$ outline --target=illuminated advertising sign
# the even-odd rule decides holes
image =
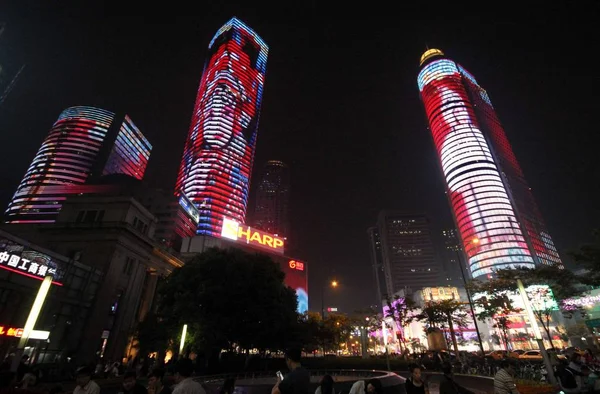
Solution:
[[[0,336],[13,337],[21,338],[24,332],[24,328],[17,328],[5,326],[0,326]],[[50,332],[46,331],[32,330],[30,334],[29,339],[47,340],[49,337]]]
[[[198,210],[190,200],[183,194],[182,194],[179,199],[179,204],[193,221],[196,225],[198,224],[200,219],[200,215]]]
[[[23,246],[7,239],[1,237],[0,242],[0,268],[6,270],[22,275],[37,279],[42,280],[48,275],[52,276],[55,280],[52,284],[62,286],[62,283],[58,282],[62,276],[55,261],[49,256]]]
[[[546,285],[531,285],[525,288],[533,310],[535,311],[554,310],[558,310],[558,305],[554,298],[553,293],[550,287]],[[525,310],[522,298],[518,292],[503,291],[505,292],[498,292],[498,294],[505,294],[510,300],[513,306],[518,309]],[[472,297],[473,301],[475,301],[488,295],[485,293],[475,293]],[[481,312],[484,310],[476,304],[475,309],[476,314]]]
[[[328,307],[327,310],[327,312],[338,312],[338,308],[336,307]]]
[[[301,314],[308,310],[308,281],[307,276],[308,270],[307,263],[294,259],[290,259],[283,256],[272,256],[273,260],[279,264],[281,269],[285,273],[284,283],[288,286],[295,290],[297,296],[298,306],[297,311]]]
[[[422,290],[423,301],[431,301],[454,300],[459,300],[460,298],[457,287],[427,287]]]
[[[254,229],[247,225],[238,222],[230,218],[224,217],[221,233],[221,237],[238,242],[248,244],[248,245],[275,253],[282,254],[284,253],[284,240],[278,236]]]

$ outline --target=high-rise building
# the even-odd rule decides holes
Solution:
[[[441,166],[446,181],[447,193],[471,272],[473,277],[492,274],[494,269],[513,268],[519,266],[532,267],[536,264],[557,264],[562,267],[561,260],[534,201],[533,196],[488,96],[472,75],[460,65],[449,59],[439,49],[429,49],[421,57],[418,85]]]
[[[461,270],[461,264],[464,264],[463,259],[461,259],[462,249],[460,245],[460,239],[455,228],[448,228],[441,231],[442,239],[442,253],[445,284],[449,286],[455,286],[459,287],[464,286],[462,275],[465,274],[465,279],[468,278],[466,269],[463,265],[463,272]]]
[[[373,271],[373,276],[376,286],[376,291],[375,304],[380,306],[380,304],[387,294],[393,294],[388,292],[386,281],[386,276],[384,268],[383,256],[381,238],[378,227],[372,227],[367,230],[367,232],[369,239],[369,244],[371,251],[371,264]]]
[[[289,237],[289,205],[290,179],[289,170],[286,164],[280,161],[272,160],[267,162],[263,171],[257,190],[254,217],[254,227],[285,238]]]
[[[53,223],[68,195],[103,191],[109,185],[89,185],[90,176],[121,174],[142,180],[152,147],[148,141],[127,115],[118,117],[113,113],[99,108],[78,106],[66,109],[62,112],[45,139],[18,187],[5,213],[5,221],[9,223]]]
[[[189,133],[185,146],[175,191],[178,196],[182,193],[188,196],[199,209],[200,217],[197,233],[203,235],[220,236],[224,216],[240,222],[245,222],[251,172],[257,135],[257,128],[265,78],[268,47],[263,40],[239,19],[233,18],[218,30],[208,47],[208,54],[196,100]]]
[[[379,214],[376,227],[369,230],[374,271],[377,278],[383,270],[385,288],[378,290],[381,295],[392,295],[399,291],[408,287],[415,290],[425,287],[438,285],[441,266],[437,259],[431,235],[429,221],[426,215],[392,211],[383,211]],[[380,282],[377,287],[381,287]]]

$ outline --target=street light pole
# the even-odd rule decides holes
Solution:
[[[470,309],[478,339],[480,350],[484,357],[485,353],[482,342],[481,336],[478,325],[474,310],[472,299],[469,291],[463,265],[461,257],[460,259],[460,254],[458,250],[455,251],[457,257],[460,268],[463,284],[465,288]]]

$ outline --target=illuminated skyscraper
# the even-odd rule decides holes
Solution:
[[[415,290],[430,286],[435,286],[439,284],[441,265],[437,259],[431,235],[429,219],[424,215],[393,211],[381,211],[376,226],[368,230],[372,256],[372,264],[378,293],[380,297],[384,295],[392,295],[399,291],[408,287]]]
[[[254,216],[254,227],[282,237],[289,237],[289,204],[290,182],[289,170],[286,164],[280,161],[271,160],[266,164],[257,188],[256,201]]]
[[[64,201],[69,195],[93,192],[100,192],[108,186],[87,184],[91,175],[100,175],[123,174],[139,179],[143,178],[152,147],[147,140],[127,115],[117,118],[114,113],[99,108],[78,106],[69,108],[63,111],[45,139],[18,187],[5,213],[5,221],[9,223],[50,223],[55,221]]]
[[[472,75],[461,66],[448,58],[438,49],[430,49],[421,56],[418,85],[435,145],[447,185],[447,192],[468,261],[469,268],[473,277],[491,274],[493,269],[512,268],[519,266],[532,267],[536,264],[562,264],[556,249],[543,221],[523,174],[488,96]]]
[[[197,96],[189,133],[185,146],[175,191],[177,196],[184,192],[201,211],[197,234],[220,236],[224,216],[240,222],[245,222],[251,171],[255,148],[259,115],[265,77],[268,48],[262,39],[240,20],[233,18],[219,29],[209,45],[208,55]]]

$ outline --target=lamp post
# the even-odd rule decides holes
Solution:
[[[328,285],[324,285],[322,286],[321,299],[321,315],[323,322],[324,320],[324,316],[325,316],[324,312],[325,310],[325,306],[324,299],[325,289],[327,286]],[[337,280],[332,280],[329,284],[330,287],[332,288],[336,288],[338,287],[338,283]]]
[[[480,332],[474,310],[473,303],[469,289],[467,283],[463,265],[462,260],[460,257],[460,254],[458,250],[455,251],[457,257],[460,268],[462,280],[464,285],[472,317],[473,317],[473,321],[477,335],[479,346],[483,357],[485,353],[483,346]],[[474,238],[471,243],[478,244],[479,242],[479,238]]]
[[[540,352],[542,355],[546,369],[548,378],[551,384],[555,384],[557,383],[556,379],[550,359],[544,345],[541,333],[528,296],[521,280],[517,277],[517,283],[519,292],[521,296],[530,324],[535,336]]]

